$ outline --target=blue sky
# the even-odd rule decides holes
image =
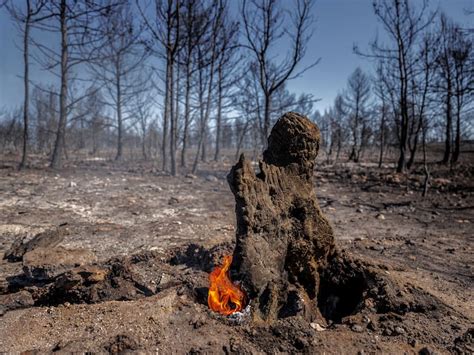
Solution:
[[[344,88],[348,77],[357,66],[367,71],[371,70],[372,64],[366,59],[360,57],[353,53],[353,45],[357,44],[361,49],[367,49],[370,41],[374,39],[378,30],[379,37],[383,37],[383,31],[373,12],[371,0],[317,0],[314,10],[316,18],[316,31],[307,53],[308,58],[321,57],[321,63],[303,77],[295,80],[288,86],[296,92],[303,91],[312,93],[322,100],[315,106],[321,111],[330,106],[338,92]],[[474,27],[474,15],[466,16],[463,9],[474,8],[474,0],[443,0],[441,1],[430,1],[434,9],[438,6],[452,18],[462,24],[467,24],[470,20],[470,27]],[[421,0],[411,0],[416,3]]]
[[[313,10],[316,21],[315,25],[316,31],[308,47],[305,62],[309,64],[317,58],[321,57],[321,62],[303,76],[292,81],[288,85],[289,89],[297,93],[304,92],[311,93],[322,100],[314,105],[321,111],[331,105],[337,93],[344,88],[348,76],[358,65],[369,72],[372,64],[352,52],[353,44],[358,44],[362,49],[367,48],[368,44],[375,36],[380,27],[373,13],[371,0],[317,0]],[[6,12],[2,9],[0,15],[0,108],[14,108],[22,104],[22,81],[19,75],[22,71],[22,56],[17,44],[21,42],[14,26]],[[437,5],[452,18],[462,24],[474,27],[474,15],[466,16],[464,9],[474,9],[474,0],[439,0],[431,2],[434,9]],[[57,80],[41,70],[37,64],[33,64],[31,69],[33,81],[52,81]],[[411,0],[415,3],[422,0]]]

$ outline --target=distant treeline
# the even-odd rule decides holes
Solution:
[[[318,5],[311,0],[241,0],[237,4],[229,0],[103,0],[74,1],[70,0],[11,0],[2,4],[17,26],[22,43],[23,60],[24,102],[21,108],[0,112],[0,143],[3,149],[22,150],[21,168],[27,166],[29,152],[49,154],[52,168],[60,168],[69,152],[82,150],[93,156],[113,147],[116,160],[124,159],[126,149],[138,150],[142,158],[157,160],[162,168],[175,175],[191,161],[191,169],[194,173],[202,160],[220,160],[222,149],[234,149],[236,154],[243,149],[259,150],[264,146],[272,125],[284,112],[295,111],[308,115],[318,123],[322,134],[322,147],[328,160],[347,159],[358,162],[368,148],[377,148],[380,165],[387,147],[396,147],[398,158],[397,169],[400,173],[411,168],[417,156],[426,159],[426,142],[444,141],[443,163],[455,164],[459,160],[462,140],[473,138],[474,88],[474,30],[459,25],[437,11],[427,1],[377,0],[373,2],[374,15],[385,34],[383,43],[376,39],[365,48],[354,47],[354,52],[373,63],[373,70],[370,74],[356,67],[329,110],[322,114],[313,108],[315,98],[310,94],[296,95],[288,90],[288,81],[303,75],[312,75],[307,71],[319,63],[319,58],[303,66],[306,49],[313,39],[314,20]],[[31,80],[30,69],[51,71],[58,84],[49,85]]]

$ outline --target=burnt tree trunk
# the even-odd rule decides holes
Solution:
[[[236,278],[240,279],[252,302],[253,315],[257,319],[270,320],[300,313],[310,320],[319,318],[317,299],[320,283],[320,273],[326,268],[329,257],[335,253],[333,230],[319,208],[313,184],[313,170],[320,145],[320,132],[317,126],[307,118],[296,113],[290,112],[281,117],[272,129],[260,166],[260,172],[255,173],[250,161],[242,155],[228,176],[228,181],[236,200],[237,232],[232,268]]]
[[[123,128],[122,105],[121,79],[120,72],[120,64],[118,58],[116,61],[116,75],[115,79],[116,91],[116,108],[118,133],[117,140],[117,150],[115,160],[118,161],[123,158]]]
[[[448,79],[447,84],[447,88],[445,108],[446,120],[445,142],[445,146],[444,155],[442,161],[443,164],[447,164],[449,162],[451,155],[452,133],[452,108],[451,79]]]
[[[68,69],[69,67],[68,62],[69,58],[68,39],[67,6],[66,1],[62,0],[60,6],[60,18],[61,40],[61,59],[60,63],[61,77],[61,82],[59,102],[60,102],[59,113],[59,120],[56,135],[56,139],[54,144],[54,148],[51,160],[50,167],[54,169],[60,169],[62,166],[65,142],[65,136],[67,121],[67,104],[68,82]]]
[[[23,118],[24,129],[23,134],[23,140],[22,159],[18,169],[26,168],[28,158],[29,134],[29,42],[31,19],[31,5],[30,0],[26,1],[27,11],[27,15],[25,19],[24,33],[23,38],[23,46],[24,68],[24,95]]]

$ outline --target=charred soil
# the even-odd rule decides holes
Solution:
[[[407,178],[393,173],[393,169],[343,163],[325,166],[317,159],[313,180],[320,207],[332,226],[339,251],[327,259],[327,267],[321,272],[316,301],[321,319],[299,317],[298,312],[279,314],[271,321],[253,321],[250,317],[234,320],[210,311],[207,305],[208,272],[235,249],[235,231],[234,200],[225,178],[234,162],[226,161],[208,165],[200,176],[172,177],[157,171],[150,163],[127,165],[96,161],[72,161],[61,173],[42,168],[40,159],[33,168],[18,173],[5,156],[0,176],[0,257],[0,350],[8,352],[36,351],[47,352],[91,352],[151,351],[163,353],[276,353],[280,352],[341,353],[473,353],[473,255],[472,251],[474,192],[471,165],[451,171],[433,166],[433,185],[427,198],[422,199],[416,173]],[[39,247],[54,251],[55,259],[45,258]]]

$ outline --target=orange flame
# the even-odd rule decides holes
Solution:
[[[233,283],[230,279],[229,274],[229,270],[232,260],[232,256],[224,256],[224,262],[222,266],[216,266],[209,276],[210,286],[208,296],[208,304],[211,310],[212,310],[226,316],[242,310],[246,297],[240,286]]]

